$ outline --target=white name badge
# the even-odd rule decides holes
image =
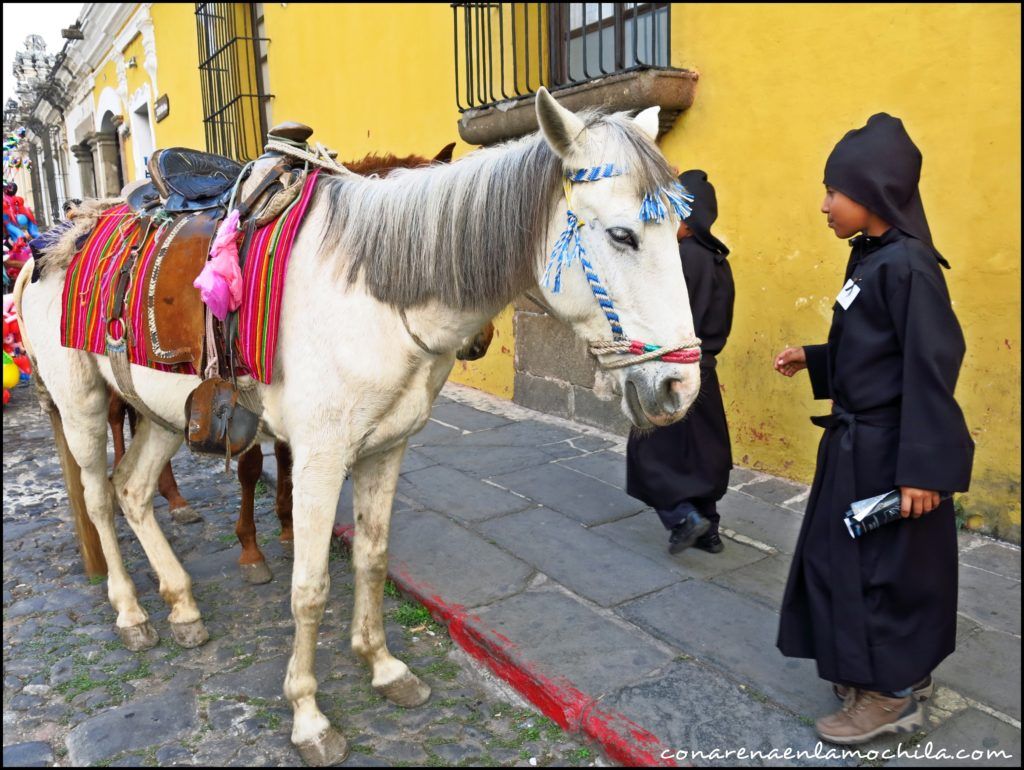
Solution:
[[[862,289],[851,278],[844,286],[837,296],[836,300],[844,310],[849,308]]]

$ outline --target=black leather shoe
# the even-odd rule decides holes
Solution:
[[[672,529],[669,540],[669,554],[676,554],[693,545],[701,535],[707,532],[711,524],[709,520],[701,516],[696,511],[692,511],[683,521]]]
[[[718,533],[717,532],[706,534],[698,538],[694,543],[694,547],[713,554],[721,553],[724,549],[724,545]]]

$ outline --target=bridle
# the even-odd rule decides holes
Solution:
[[[631,339],[625,333],[611,297],[586,254],[579,232],[585,223],[572,211],[571,198],[572,184],[595,181],[623,174],[623,170],[611,163],[586,169],[568,170],[564,173],[563,188],[567,204],[567,226],[556,242],[542,280],[543,285],[551,287],[552,293],[561,293],[561,271],[575,261],[580,262],[593,295],[605,314],[612,333],[612,339],[588,340],[588,349],[603,369],[616,369],[656,360],[679,364],[696,364],[701,360],[700,339],[695,337],[685,342],[662,346]],[[662,199],[666,199],[677,217],[684,219],[690,215],[693,196],[677,181],[644,196],[638,216],[638,220],[660,222],[669,215]],[[406,331],[420,349],[432,356],[440,355],[411,330],[404,308],[398,312]],[[556,315],[547,302],[529,292],[524,293],[528,298],[551,314]]]
[[[696,338],[672,345],[661,346],[630,339],[625,333],[611,296],[602,283],[594,266],[587,258],[579,231],[585,224],[572,209],[571,196],[572,184],[590,182],[623,174],[623,170],[612,163],[583,169],[567,170],[564,175],[563,188],[567,205],[567,225],[555,244],[541,283],[551,288],[552,294],[561,292],[561,271],[575,261],[580,262],[593,295],[603,311],[611,329],[612,339],[588,340],[589,351],[603,369],[615,369],[655,360],[682,364],[699,363],[701,356],[700,339]],[[682,184],[677,181],[652,193],[645,194],[637,218],[641,221],[661,222],[668,214],[663,199],[667,200],[676,215],[683,220],[692,213],[689,204],[694,200]],[[527,293],[528,298],[550,311],[549,305]],[[613,356],[603,361],[602,356]]]

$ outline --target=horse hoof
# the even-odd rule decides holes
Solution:
[[[146,621],[142,623],[134,626],[124,628],[118,627],[117,632],[122,642],[127,649],[133,652],[137,652],[152,648],[158,644],[159,640],[159,636],[149,621]]]
[[[319,767],[340,764],[348,757],[348,743],[342,734],[333,728],[329,728],[315,740],[302,744],[296,744],[296,748],[303,760],[307,765]]]
[[[188,524],[202,521],[203,517],[199,514],[190,506],[188,505],[183,507],[171,510],[170,513],[172,520],[178,524]]]
[[[407,670],[403,676],[388,684],[374,688],[378,693],[396,705],[406,708],[413,708],[421,705],[429,699],[431,691],[430,687],[419,679],[415,674]]]
[[[209,639],[209,635],[202,620],[199,619],[195,621],[186,623],[170,623],[172,635],[176,643],[182,647],[187,648],[194,648],[204,643]]]
[[[239,564],[241,576],[244,582],[251,584],[264,584],[271,581],[272,574],[265,561],[261,561],[251,564]]]

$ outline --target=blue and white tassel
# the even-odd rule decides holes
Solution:
[[[644,197],[638,215],[638,219],[645,222],[649,221],[660,222],[667,216],[667,212],[661,198],[660,190],[659,193],[654,195],[647,193]]]
[[[664,193],[679,219],[684,220],[693,212],[690,205],[694,200],[694,196],[690,194],[682,184],[677,181],[672,184],[669,188],[665,188]]]
[[[579,230],[583,225],[572,210],[567,209],[567,227],[558,238],[551,254],[543,279],[544,285],[550,287],[553,293],[559,293],[561,289],[561,276],[563,268],[569,266],[576,260],[582,260],[585,249],[582,244]]]
[[[638,216],[639,221],[650,222],[662,222],[667,216],[667,211],[662,200],[662,196],[667,199],[677,217],[684,221],[691,213],[691,208],[689,204],[693,202],[693,197],[680,182],[674,182],[672,185],[660,188],[653,194],[649,193],[644,196]]]

